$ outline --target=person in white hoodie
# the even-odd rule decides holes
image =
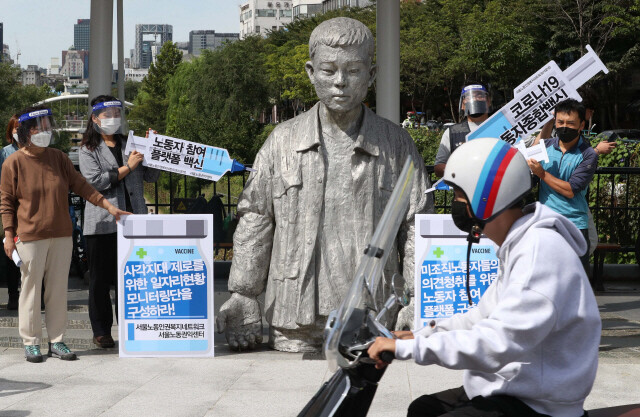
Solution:
[[[597,368],[601,326],[597,302],[579,258],[588,249],[584,238],[574,224],[561,215],[538,203],[523,207],[522,198],[531,189],[531,175],[525,159],[515,148],[498,139],[477,139],[461,146],[450,158],[443,179],[456,191],[451,214],[460,230],[469,231],[471,240],[483,233],[499,246],[500,273],[498,278],[487,290],[476,307],[463,314],[432,322],[426,327],[415,331],[396,332],[396,339],[377,338],[368,351],[379,369],[387,365],[378,356],[384,351],[391,351],[400,360],[413,359],[421,365],[435,364],[448,368],[465,370],[463,387],[420,397],[409,406],[408,416],[534,416],[577,417],[585,415],[583,404],[593,385]]]

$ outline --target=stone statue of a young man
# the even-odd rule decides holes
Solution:
[[[335,18],[322,23],[312,32],[309,43],[310,57],[305,68],[320,100],[311,110],[277,126],[258,153],[254,165],[256,172],[250,176],[237,207],[241,217],[234,236],[234,254],[229,280],[230,299],[222,306],[217,321],[219,331],[226,330],[227,341],[233,350],[252,348],[262,341],[261,316],[257,298],[265,289],[265,314],[270,327],[269,344],[279,351],[314,351],[322,346],[322,332],[329,312],[338,308],[349,287],[358,263],[383,211],[407,156],[412,158],[417,169],[409,209],[385,269],[387,287],[394,272],[402,272],[410,278],[414,274],[414,215],[433,208],[433,203],[424,192],[429,186],[422,159],[409,135],[398,126],[376,115],[361,103],[375,78],[376,68],[373,64],[374,40],[368,28],[359,21],[347,18]]]

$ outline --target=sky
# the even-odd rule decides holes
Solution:
[[[78,19],[90,18],[90,0],[0,0],[0,20],[4,25],[4,36],[3,43],[8,45],[11,57],[15,63],[18,47],[21,53],[19,63],[22,68],[32,64],[47,69],[53,57],[57,57],[62,65],[62,51],[67,49],[74,43],[74,26]],[[124,57],[128,58],[135,45],[135,24],[173,24],[173,42],[187,42],[190,30],[214,30],[218,32],[239,32],[239,8],[240,0],[123,0]],[[117,64],[116,9],[117,0],[113,0],[114,8],[113,27],[113,64]]]

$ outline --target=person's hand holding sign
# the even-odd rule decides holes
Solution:
[[[132,171],[136,169],[138,165],[142,162],[144,158],[143,154],[135,150],[134,149],[129,155],[127,163],[127,167]]]
[[[542,179],[545,175],[545,171],[544,169],[539,162],[534,159],[528,159],[527,162],[532,173]]]
[[[143,160],[144,159],[144,155],[136,150],[133,150],[129,155],[127,165],[130,171],[134,171]],[[147,129],[145,133],[145,138],[149,137],[150,132],[157,133],[158,132],[152,129]]]

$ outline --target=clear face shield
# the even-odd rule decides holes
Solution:
[[[488,93],[484,86],[477,84],[464,87],[461,93],[459,104],[459,114],[464,114],[464,116],[477,117],[489,112],[489,98]]]
[[[19,124],[33,125],[35,120],[35,125],[29,128],[29,144],[41,147],[46,147],[56,142],[58,136],[53,133],[57,131],[51,109],[42,109],[21,115],[19,118]]]
[[[122,133],[122,103],[119,101],[107,101],[96,104],[92,108],[93,112],[92,115],[92,119],[95,128],[99,133],[107,135],[120,134]]]

